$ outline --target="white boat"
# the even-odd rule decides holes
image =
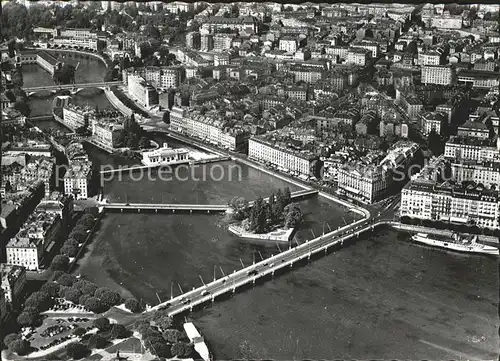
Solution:
[[[205,361],[210,361],[211,357],[210,353],[203,338],[199,333],[193,323],[187,321],[183,326],[186,333],[191,342],[194,344],[194,349],[201,357]]]
[[[477,236],[473,236],[470,240],[457,234],[454,234],[451,239],[440,240],[436,238],[430,238],[428,234],[420,233],[415,234],[411,237],[414,241],[428,245],[442,248],[460,252],[473,253],[487,254],[492,255],[499,255],[499,248],[479,243],[477,243]]]
[[[174,149],[169,147],[167,143],[163,143],[163,147],[152,151],[147,151],[142,153],[143,156],[142,163],[147,166],[164,165],[169,165],[180,164],[189,162],[189,151],[184,148],[178,148]]]

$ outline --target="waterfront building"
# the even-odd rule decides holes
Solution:
[[[175,149],[168,147],[168,143],[164,143],[162,147],[158,149],[151,151],[147,152],[143,152],[143,156],[142,163],[149,166],[160,165],[177,164],[189,162],[189,151],[184,148],[179,148]]]
[[[106,148],[117,148],[117,141],[120,135],[124,128],[123,125],[116,122],[108,119],[92,119],[92,139]]]
[[[130,74],[127,81],[129,94],[134,98],[142,105],[146,107],[151,107],[159,103],[158,93],[154,87],[145,81],[140,75]]]
[[[338,189],[338,193],[368,204],[381,200],[397,182],[396,175],[404,177],[399,181],[404,181],[406,174],[405,172],[412,163],[417,152],[420,148],[418,144],[406,141],[400,141],[395,144],[381,161],[373,163],[370,158],[368,165],[360,162],[350,162],[340,167],[337,173]]]
[[[260,136],[255,136],[249,139],[249,158],[254,159],[260,162],[269,163],[276,166],[285,171],[297,173],[302,179],[308,179],[311,173],[313,162],[320,158],[318,156],[309,151],[303,150],[297,150],[289,147],[287,143],[278,141],[272,137],[272,132],[271,134]]]
[[[60,46],[79,48],[90,49],[95,51],[99,50],[99,40],[96,38],[81,38],[62,36],[55,36],[53,40],[54,45]]]
[[[74,204],[72,195],[63,195],[58,192],[52,192],[49,196],[44,198],[38,205],[35,210],[37,212],[44,213],[52,213],[58,215],[61,219],[63,228],[65,228],[71,221],[74,210]]]
[[[88,129],[90,122],[90,120],[93,116],[95,109],[89,106],[84,106],[84,107],[76,105],[70,103],[63,107],[63,119],[64,125],[73,130],[83,127]]]
[[[430,220],[457,223],[460,224],[474,224],[481,228],[498,229],[500,212],[499,209],[499,196],[498,191],[472,185],[466,186],[424,179],[416,179],[409,182],[402,190],[401,195],[400,216],[424,220]]]
[[[18,306],[26,283],[26,268],[22,266],[6,264],[0,264],[1,284],[1,289],[4,291],[5,301],[15,306]]]
[[[57,59],[47,52],[46,51],[42,51],[38,53],[37,54],[37,64],[41,66],[41,67],[52,75],[54,75],[55,70],[58,63],[59,63]]]
[[[61,227],[61,220],[59,215],[43,212],[33,212],[17,234],[7,243],[6,248],[7,264],[22,266],[28,270],[35,271],[39,270],[45,251],[50,251],[59,236]]]
[[[64,177],[64,195],[74,195],[75,199],[84,199],[88,198],[89,191],[92,173],[91,164],[88,160],[79,160],[75,159],[70,162],[69,168],[66,173]]]
[[[421,67],[421,83],[426,84],[450,85],[456,83],[456,68],[452,65],[437,65],[435,66],[427,65]]]

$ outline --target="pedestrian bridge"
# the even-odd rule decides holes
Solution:
[[[193,213],[194,212],[212,213],[215,212],[226,212],[230,208],[226,205],[211,205],[189,204],[152,204],[130,203],[111,203],[109,204],[104,204],[103,207],[106,211],[117,211],[121,212],[132,211],[140,213],[147,212],[152,213],[164,212],[166,211],[175,213],[176,211]]]
[[[248,266],[229,275],[219,279],[215,279],[211,282],[175,297],[172,297],[169,301],[161,303],[153,307],[148,308],[145,312],[149,312],[162,309],[166,310],[169,316],[173,316],[188,311],[192,311],[194,307],[210,302],[215,302],[216,298],[226,294],[235,293],[237,289],[241,288],[247,285],[255,285],[256,282],[261,280],[272,279],[277,271],[281,270],[292,269],[294,264],[304,260],[309,261],[313,255],[324,253],[327,254],[329,250],[336,249],[343,246],[344,242],[355,237],[359,237],[363,232],[372,231],[377,227],[387,222],[381,221],[373,224],[371,214],[365,218],[314,239],[301,244],[295,247]]]
[[[29,87],[23,88],[27,95],[30,96],[36,93],[41,92],[46,92],[55,93],[61,90],[69,90],[73,95],[76,94],[82,90],[88,88],[93,88],[105,90],[113,86],[121,85],[123,83],[120,81],[114,81],[110,82],[87,83],[77,84],[73,84],[55,85],[35,87]]]

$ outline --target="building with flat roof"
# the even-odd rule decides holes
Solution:
[[[150,84],[145,81],[140,75],[130,74],[127,81],[129,94],[139,102],[142,106],[147,107],[151,107],[159,104],[159,99],[158,94],[155,88]]]

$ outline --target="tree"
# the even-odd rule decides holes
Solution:
[[[55,278],[56,282],[61,285],[64,286],[71,287],[77,280],[77,278],[73,275],[65,273],[64,273],[59,276],[60,277]]]
[[[134,313],[139,313],[143,311],[143,308],[141,304],[138,300],[134,299],[128,299],[125,303],[125,307],[129,310]]]
[[[230,206],[233,212],[233,213],[232,217],[237,221],[241,221],[249,216],[249,211],[250,209],[248,201],[242,197],[238,197],[236,196],[229,202],[229,206]]]
[[[171,328],[173,325],[173,320],[171,317],[167,316],[163,316],[163,317],[156,321],[156,323],[161,329],[165,330]]]
[[[60,270],[65,271],[68,269],[69,265],[69,259],[67,256],[63,255],[56,255],[53,259],[50,267],[51,267],[52,270]]]
[[[96,291],[98,287],[94,284],[90,282],[88,282],[81,290],[85,295],[94,296]]]
[[[94,216],[89,213],[85,213],[80,219],[78,223],[82,225],[84,227],[88,229],[91,229],[95,223],[95,219]]]
[[[82,327],[79,327],[75,328],[72,332],[73,334],[77,336],[81,336],[85,335],[87,331],[83,328]]]
[[[21,338],[21,336],[17,334],[13,333],[12,333],[5,336],[3,341],[6,347],[10,348],[10,344],[14,341],[22,339]]]
[[[104,317],[100,317],[100,318],[94,320],[93,325],[93,326],[97,328],[101,331],[105,331],[109,329],[110,327],[110,322],[108,318]]]
[[[144,149],[148,148],[150,144],[150,143],[149,139],[143,136],[143,137],[140,138],[139,143],[139,148]]]
[[[250,213],[250,228],[252,232],[258,233],[262,233],[265,231],[267,223],[265,206],[264,205],[264,201],[262,197],[259,197],[254,203]]]
[[[47,293],[49,296],[54,298],[58,296],[58,292],[60,287],[60,284],[53,282],[48,282],[44,284],[43,284],[40,290]]]
[[[27,307],[35,309],[39,311],[40,312],[44,311],[50,308],[52,304],[52,300],[48,293],[43,291],[40,291],[32,293],[25,302],[25,307]]]
[[[284,214],[285,212],[285,227],[289,228],[293,228],[300,224],[302,222],[303,216],[299,206],[297,203],[291,203],[285,207]]]
[[[80,225],[76,227],[75,228],[70,234],[69,237],[74,239],[78,242],[80,243],[84,243],[84,242],[87,237],[87,230],[83,228],[84,227]]]
[[[91,335],[88,341],[88,347],[94,349],[101,349],[105,347],[107,343],[107,342],[103,337],[98,334],[94,334],[92,335]]]
[[[91,297],[86,300],[85,305],[84,303],[85,308],[92,312],[96,313],[100,313],[105,311],[110,308],[108,307],[101,302],[98,298],[94,297]]]
[[[71,245],[76,247],[80,246],[79,245],[78,241],[72,238],[68,238],[64,243],[66,245]]]
[[[172,356],[171,351],[169,346],[162,342],[150,343],[152,342],[147,342],[148,345],[151,353],[158,357],[170,358]]]
[[[158,39],[160,38],[160,33],[158,29],[154,26],[151,24],[147,24],[144,30],[144,35],[147,37]]]
[[[182,342],[178,342],[171,346],[171,352],[173,356],[182,358],[189,357],[193,352],[193,348],[190,344]]]
[[[184,338],[184,334],[178,330],[174,329],[166,329],[162,335],[165,340],[166,341],[171,344],[177,343],[178,342]]]
[[[74,66],[70,64],[66,63],[63,64],[63,65],[58,68],[56,68],[54,72],[53,79],[57,84],[67,84],[74,83],[76,70]]]
[[[111,336],[115,339],[120,339],[128,337],[129,332],[127,330],[124,325],[118,324],[114,324],[112,327],[111,332]]]
[[[85,214],[89,214],[93,216],[94,218],[98,216],[99,212],[98,208],[95,206],[85,207],[84,212]]]
[[[79,248],[80,247],[69,244],[65,244],[61,247],[60,252],[60,254],[69,257],[76,257],[77,253],[78,255]]]
[[[85,304],[91,296],[89,295],[83,294],[79,297],[78,302],[81,305],[85,305]]]
[[[289,187],[285,187],[284,189],[283,196],[283,207],[284,207],[290,204],[292,201],[291,193]]]
[[[11,342],[9,348],[10,351],[15,353],[20,356],[26,355],[28,352],[30,347],[29,342],[23,339],[19,339]]]
[[[17,318],[17,322],[20,326],[27,327],[35,326],[39,324],[39,315],[36,313],[23,311]]]
[[[24,84],[22,73],[18,70],[17,69],[12,72],[12,76],[11,80],[14,87],[18,87],[22,88]]]
[[[75,343],[72,343],[67,346],[66,347],[66,351],[67,355],[74,359],[80,359],[86,356],[89,352],[89,351],[88,347],[83,344],[79,342]]]
[[[113,306],[120,304],[122,300],[121,295],[116,292],[110,290],[106,288],[98,288],[95,293],[95,297],[98,297],[101,301],[104,304],[110,307]]]
[[[78,304],[79,300],[82,295],[82,293],[77,289],[70,288],[65,291],[64,296],[65,299],[72,302],[76,304]]]

